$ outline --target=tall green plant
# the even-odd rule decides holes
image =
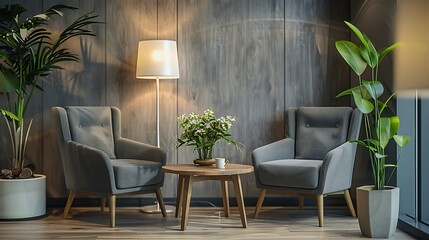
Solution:
[[[63,16],[62,10],[72,10],[77,8],[65,5],[55,5],[44,12],[22,20],[21,15],[27,10],[21,6],[17,4],[0,8],[0,92],[6,95],[7,101],[7,106],[2,106],[1,113],[6,117],[12,144],[13,157],[10,165],[11,169],[18,169],[23,168],[26,144],[32,121],[31,119],[25,131],[24,128],[24,117],[35,90],[42,90],[40,83],[41,77],[47,76],[54,70],[63,68],[59,63],[70,61],[79,61],[78,56],[62,46],[66,41],[72,38],[86,35],[95,36],[90,30],[85,29],[86,26],[97,23],[94,18],[98,17],[90,13],[84,15],[76,19],[73,23],[68,26],[54,39],[52,37],[52,32],[46,28],[51,16],[56,15]]]
[[[387,155],[385,151],[389,142],[393,139],[400,148],[404,147],[410,140],[410,136],[397,135],[400,122],[398,116],[386,116],[385,111],[389,102],[394,95],[394,93],[386,97],[383,84],[379,79],[378,73],[379,67],[384,57],[401,44],[396,43],[386,48],[380,52],[377,51],[374,45],[367,36],[356,27],[349,22],[345,22],[350,29],[352,30],[359,40],[359,46],[352,42],[343,40],[335,42],[337,50],[353,71],[358,77],[359,85],[341,92],[337,97],[348,95],[352,95],[354,101],[357,107],[364,115],[364,121],[366,138],[361,140],[353,141],[368,149],[375,183],[374,189],[378,190],[382,190],[389,181],[400,159],[400,154],[394,164],[386,164]],[[362,78],[362,74],[367,70],[368,66],[372,77],[368,80]],[[391,175],[386,180],[386,168],[393,168]]]

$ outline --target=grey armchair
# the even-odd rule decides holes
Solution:
[[[65,176],[66,187],[70,190],[63,217],[66,217],[70,209],[76,193],[84,193],[101,197],[101,208],[103,212],[107,197],[109,200],[110,226],[115,228],[115,217],[116,195],[128,194],[155,193],[164,217],[167,217],[160,188],[164,181],[164,174],[161,168],[166,162],[166,154],[162,149],[121,137],[121,114],[119,109],[114,107],[54,107],[53,111],[57,118],[57,135]]]
[[[354,110],[348,107],[303,107],[288,109],[286,114],[288,123],[287,128],[288,138],[255,149],[252,153],[252,159],[254,167],[257,186],[261,190],[259,195],[254,217],[258,216],[267,192],[286,194],[299,197],[299,205],[301,209],[304,203],[304,197],[316,197],[318,211],[319,227],[323,226],[323,205],[324,196],[333,193],[344,193],[345,199],[352,216],[356,216],[352,201],[348,190],[351,186],[356,149],[356,144],[347,141],[352,140],[357,140],[359,133],[362,119],[362,115],[358,109]]]

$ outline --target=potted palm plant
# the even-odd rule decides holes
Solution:
[[[388,238],[395,232],[397,224],[399,208],[399,188],[387,185],[395,170],[400,159],[400,153],[397,159],[392,163],[387,163],[388,156],[386,152],[386,148],[389,142],[393,141],[401,148],[407,144],[410,140],[410,136],[405,136],[397,135],[400,119],[395,115],[387,115],[386,111],[389,101],[394,97],[394,93],[389,95],[384,90],[383,82],[379,79],[378,72],[380,64],[385,56],[401,44],[396,43],[378,52],[369,38],[356,27],[349,22],[345,22],[354,33],[360,41],[359,46],[352,42],[343,40],[336,42],[336,47],[339,53],[357,76],[358,78],[358,86],[342,91],[337,97],[351,95],[357,107],[364,115],[365,138],[354,142],[368,149],[373,176],[374,181],[374,185],[357,187],[357,206],[359,222],[362,234],[367,237],[384,238]],[[371,79],[363,79],[362,76],[369,66]],[[392,168],[391,173],[387,176],[386,168]]]
[[[97,16],[90,13],[81,16],[63,30],[58,36],[54,38],[52,32],[46,28],[51,16],[56,15],[63,16],[63,11],[77,8],[65,5],[56,5],[41,13],[28,18],[22,19],[22,14],[27,10],[18,4],[14,4],[0,9],[0,91],[7,103],[0,102],[0,111],[4,116],[11,142],[12,152],[8,169],[1,169],[0,177],[0,219],[25,218],[39,216],[45,214],[45,176],[38,174],[33,174],[33,169],[26,167],[25,158],[25,153],[32,123],[32,119],[26,119],[26,113],[34,92],[42,89],[40,84],[41,78],[48,76],[53,70],[62,69],[60,63],[68,61],[79,61],[78,56],[62,46],[66,41],[77,36],[95,35],[84,27],[97,22],[93,21]],[[20,194],[30,194],[25,197]]]
[[[218,140],[224,140],[229,144],[233,144],[238,150],[243,145],[237,141],[231,139],[231,135],[229,132],[235,119],[234,117],[228,116],[217,118],[211,109],[206,109],[201,116],[193,113],[187,115],[185,114],[178,117],[178,122],[179,128],[183,130],[182,134],[176,139],[176,147],[185,146],[190,146],[194,148],[194,152],[197,156],[193,163],[200,165],[211,165],[215,163],[213,156],[213,147]]]

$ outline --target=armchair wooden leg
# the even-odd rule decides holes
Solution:
[[[66,218],[72,205],[74,199],[76,194],[76,190],[71,189],[69,192],[69,194],[67,202],[64,210],[63,217],[64,218]]]
[[[346,201],[346,203],[350,212],[353,217],[356,217],[356,214],[353,204],[350,194],[349,190],[345,190],[344,192],[344,196]]]
[[[304,205],[304,197],[301,197],[300,195],[299,200],[299,208],[302,209],[303,209]]]
[[[109,198],[109,205],[110,221],[110,227],[113,228],[115,227],[115,217],[116,201],[116,196],[114,195],[110,195]]]
[[[160,188],[156,188],[155,192],[156,194],[157,200],[161,210],[163,217],[167,217],[167,215],[166,211],[165,206],[162,195]]]
[[[266,189],[262,189],[260,192],[257,203],[254,214],[254,218],[257,218],[258,216],[263,203],[266,193],[267,190]]]
[[[324,196],[319,194],[317,196],[316,194],[317,209],[318,211],[319,227],[323,227],[324,223]]]
[[[103,212],[105,211],[106,201],[107,203],[107,198],[105,197],[103,197],[99,200],[101,200],[100,205],[100,211]]]

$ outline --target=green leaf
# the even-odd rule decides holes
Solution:
[[[396,115],[391,117],[383,117],[379,119],[379,126],[376,130],[380,141],[380,147],[384,149],[385,149],[387,145],[391,138],[395,135],[398,130],[399,126],[399,119]]]
[[[409,143],[411,139],[410,136],[398,135],[394,135],[393,137],[395,141],[400,147],[404,147],[405,146]]]
[[[368,49],[363,45],[361,45],[359,49],[360,49],[360,53],[363,59],[364,59],[367,64],[371,63],[371,61]]]
[[[343,58],[356,74],[359,76],[365,71],[367,65],[360,53],[360,51],[358,47],[352,42],[342,40],[344,41],[338,41],[336,42],[336,46],[337,50]]]
[[[389,52],[398,47],[404,45],[401,43],[396,43],[390,46],[385,49],[380,53],[378,61],[379,61],[379,65],[383,59]]]
[[[383,93],[384,92],[384,88],[382,84],[378,81],[362,81],[363,84],[369,93],[371,97],[375,100],[379,98]]]
[[[352,91],[355,90],[360,92],[362,97],[362,98],[367,99],[367,100],[371,98],[371,96],[367,90],[364,86],[358,86],[348,89],[345,90],[336,96],[336,98],[348,95],[352,95]]]
[[[397,168],[398,166],[394,164],[385,164],[384,166],[386,167]]]
[[[378,154],[380,153],[376,153],[374,154],[376,158],[380,159],[388,157],[386,156],[388,155]]]
[[[373,145],[378,147],[380,144],[378,140],[374,139],[364,139],[363,141],[367,142]]]
[[[381,118],[379,124],[380,127],[376,129],[377,134],[380,141],[380,147],[384,149],[387,145],[389,141],[390,121],[387,120],[390,120],[386,118],[385,121],[381,121]]]
[[[349,142],[351,143],[355,143],[368,149],[371,151],[375,152],[377,149],[372,146],[369,144],[368,144],[366,140],[351,140]]]
[[[0,92],[14,92],[19,86],[19,81],[18,77],[14,74],[14,72],[9,69],[5,68],[2,66],[0,66]]]
[[[0,112],[4,115],[14,120],[19,121],[19,118],[13,113],[7,110],[1,109],[0,108]]]
[[[400,121],[399,117],[395,116],[391,116],[390,118],[391,124],[390,132],[389,134],[391,138],[396,134],[399,128],[400,122]]]
[[[379,55],[375,47],[368,37],[365,34],[364,36],[365,40],[366,40],[368,45],[367,46],[367,50],[369,54],[369,62],[367,62],[370,67],[373,68],[377,66],[379,61]]]
[[[354,143],[362,146],[366,148],[368,147],[367,143],[361,140],[352,140],[348,142],[353,143]]]
[[[336,98],[342,97],[345,96],[350,95],[352,94],[352,90],[360,87],[358,86],[359,87],[355,87],[353,88],[347,89],[343,91],[337,95],[336,94]]]
[[[380,109],[379,111],[380,115],[382,114],[384,110],[387,106],[388,102],[392,99],[395,94],[396,93],[392,93],[389,97],[384,103],[380,101],[378,101],[379,107],[380,105]]]
[[[359,39],[361,42],[365,47],[366,48],[368,48],[368,44],[365,38],[364,37],[364,36],[359,29],[349,22],[345,21],[345,23],[355,34]]]
[[[346,25],[352,30],[359,39],[361,42],[363,46],[359,49],[360,53],[367,64],[372,68],[373,68],[378,64],[378,60],[379,56],[374,46],[367,36],[360,31],[359,29],[349,22],[345,21]]]
[[[336,96],[334,97],[336,98],[343,97],[348,95],[352,95],[352,90],[358,87],[353,87],[355,88],[350,88],[343,91]]]
[[[374,107],[372,103],[369,101],[365,99],[363,99],[360,93],[361,92],[357,90],[353,90],[352,92],[354,101],[356,105],[361,112],[365,114],[367,114],[373,111]]]

